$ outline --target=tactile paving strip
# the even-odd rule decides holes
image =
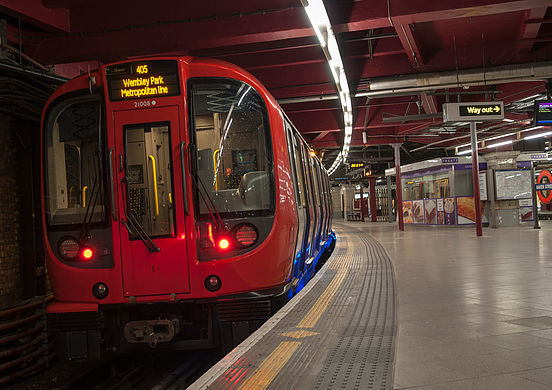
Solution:
[[[337,244],[334,252],[321,272],[320,279],[277,324],[271,331],[265,334],[230,367],[210,385],[209,389],[249,388],[298,389],[306,388],[327,389],[391,389],[393,385],[393,365],[395,349],[396,323],[396,303],[394,271],[390,260],[382,246],[368,235],[346,225],[336,224]]]

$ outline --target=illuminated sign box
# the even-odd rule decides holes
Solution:
[[[535,101],[534,106],[534,124],[539,125],[552,126],[552,100],[548,100],[540,101]]]
[[[363,168],[365,164],[362,162],[353,162],[355,163],[350,163],[350,168]]]
[[[502,101],[497,101],[493,102],[478,102],[456,103],[447,103],[443,104],[443,119],[445,122],[460,121],[475,121],[498,120],[502,120],[504,117],[504,109]]]
[[[120,64],[106,67],[106,75],[108,86],[109,100],[115,101],[141,99],[153,97],[158,97],[175,96],[180,94],[180,90],[178,72],[178,63],[174,60],[156,60],[154,61],[143,61]]]

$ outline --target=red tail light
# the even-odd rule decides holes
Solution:
[[[237,229],[235,233],[236,241],[243,247],[247,247],[253,245],[256,241],[258,237],[257,231],[255,227],[251,225],[243,225]]]
[[[225,251],[230,249],[231,243],[230,245],[230,241],[228,238],[222,237],[224,238],[220,238],[217,243],[217,248],[221,251]]]
[[[94,252],[91,248],[85,247],[81,252],[81,256],[82,260],[87,261],[93,258],[94,254]]]

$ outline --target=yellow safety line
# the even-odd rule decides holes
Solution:
[[[351,262],[351,256],[346,261],[341,264],[334,278],[313,306],[297,326],[299,328],[310,328],[314,327],[339,289],[348,273],[349,266]]]
[[[280,343],[278,347],[264,360],[260,366],[249,379],[240,385],[239,389],[263,389],[267,388],[300,345],[302,343],[298,341],[286,341]]]

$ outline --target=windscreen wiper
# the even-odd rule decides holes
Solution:
[[[220,228],[224,228],[225,226],[217,210],[211,197],[210,196],[197,172],[196,171],[192,178],[197,190],[203,201],[208,211],[216,226]],[[198,184],[198,180],[203,189],[203,193]],[[206,196],[209,201],[209,204],[205,197]]]
[[[98,189],[99,175],[100,170],[99,166],[99,162],[98,151],[93,152],[95,156],[94,160],[95,164],[93,165],[94,169],[94,180],[91,191],[91,195],[90,200],[86,206],[85,214],[83,219],[81,228],[80,237],[82,239],[86,238],[89,234],[89,229],[97,202],[100,191],[103,192]]]
[[[146,247],[150,253],[160,252],[160,248],[154,243],[135,216],[133,211],[128,207],[127,199],[128,187],[128,179],[124,176],[121,180],[122,188],[126,189],[122,195],[124,204],[124,213],[127,220],[120,218],[123,224],[131,235],[139,237]]]

